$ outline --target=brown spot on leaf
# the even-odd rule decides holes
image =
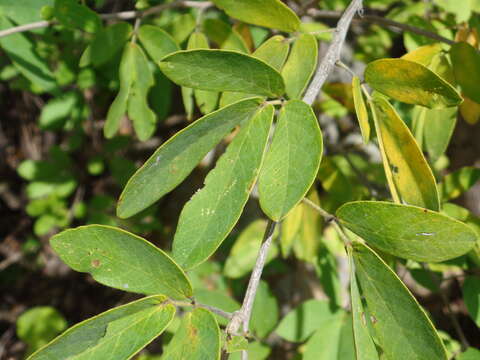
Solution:
[[[93,259],[91,262],[92,267],[97,268],[101,265],[101,264],[100,260],[96,259]]]

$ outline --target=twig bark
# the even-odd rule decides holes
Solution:
[[[366,22],[375,23],[379,25],[393,29],[414,33],[441,42],[451,45],[455,43],[455,42],[451,40],[433,32],[420,28],[407,24],[400,23],[381,16],[373,15],[365,15],[361,17],[353,19],[354,22]],[[309,9],[308,14],[313,17],[320,18],[339,18],[342,14],[341,12],[333,11],[329,11],[314,9]]]
[[[126,11],[114,13],[100,14],[100,18],[104,20],[127,20],[152,15],[171,8],[186,7],[191,7],[203,10],[214,5],[209,1],[187,1],[181,0],[170,3],[162,4],[143,10],[138,10]],[[59,23],[55,19],[50,21],[42,21],[21,25],[0,31],[0,38],[17,33],[48,27]]]
[[[323,85],[333,69],[337,61],[340,60],[340,54],[349,28],[352,20],[356,13],[362,10],[362,0],[352,0],[350,4],[340,18],[337,24],[336,30],[334,33],[332,41],[326,54],[319,65],[312,81],[306,91],[303,101],[311,105],[314,101]]]

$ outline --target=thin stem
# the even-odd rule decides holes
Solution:
[[[131,43],[134,44],[136,41],[137,36],[138,32],[139,29],[141,24],[142,18],[142,16],[140,16],[135,19],[135,21],[134,25],[133,34],[131,39]]]
[[[336,27],[331,44],[318,67],[314,77],[306,91],[303,101],[310,105],[313,103],[323,85],[335,66],[335,64],[340,58],[340,53],[346,38],[346,36],[352,20],[355,14],[362,9],[362,0],[352,0],[350,4],[340,18]]]
[[[365,15],[361,17],[355,19],[352,21],[359,22],[366,22],[375,23],[382,26],[399,30],[413,33],[441,42],[451,45],[456,42],[430,31],[407,24],[400,23],[389,19],[384,17],[373,15]],[[317,18],[339,18],[342,14],[336,11],[329,11],[314,9],[309,9],[308,12],[309,15]]]
[[[215,307],[208,305],[196,302],[193,299],[192,302],[180,301],[171,300],[168,302],[174,305],[174,306],[187,307],[192,307],[202,308],[206,309],[216,314],[229,320],[232,318],[232,313],[227,312]]]
[[[337,66],[345,70],[346,71],[353,77],[357,76],[350,67],[349,67],[344,63],[342,61],[338,60],[336,63]]]
[[[155,14],[171,8],[186,7],[191,7],[204,10],[209,7],[213,6],[213,3],[209,1],[185,1],[177,1],[170,3],[158,5],[145,10],[139,11],[131,10],[133,11],[125,11],[113,13],[99,14],[100,18],[104,20],[127,20],[139,17],[147,16]],[[24,32],[47,27],[58,24],[58,21],[54,20],[50,21],[42,21],[21,25],[0,31],[0,38],[17,33]]]

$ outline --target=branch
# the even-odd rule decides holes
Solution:
[[[392,28],[398,30],[410,32],[419,35],[441,42],[451,45],[456,42],[449,39],[430,31],[407,24],[400,23],[381,16],[373,15],[366,15],[359,18],[353,19],[353,21],[358,22],[366,22],[375,23],[383,26],[388,28]],[[313,17],[322,18],[339,18],[341,15],[341,13],[336,11],[326,11],[315,9],[309,9],[308,14]]]
[[[119,12],[115,13],[99,14],[100,18],[104,20],[127,20],[152,15],[163,11],[167,9],[174,8],[188,7],[197,8],[203,10],[214,5],[209,1],[188,1],[180,0],[174,2],[155,6],[145,10],[135,11],[137,10]],[[58,24],[57,20],[53,20],[49,21],[41,21],[22,25],[14,27],[1,31],[0,32],[0,38],[17,33],[24,32],[47,27]]]
[[[198,308],[203,308],[208,310],[216,314],[229,320],[230,319],[232,318],[232,313],[227,312],[215,307],[208,305],[196,302],[192,299],[192,302],[170,300],[167,301],[175,306],[186,307],[188,307],[192,306]]]
[[[314,77],[309,86],[304,96],[303,101],[310,105],[313,103],[323,85],[333,69],[337,61],[340,60],[340,53],[346,37],[350,25],[355,13],[362,10],[362,0],[352,0],[350,4],[341,16],[336,28],[330,47],[318,67]]]

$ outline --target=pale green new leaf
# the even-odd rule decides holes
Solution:
[[[57,84],[54,76],[44,59],[40,57],[35,49],[35,44],[24,34],[20,33],[16,33],[0,38],[0,43],[1,47],[10,59],[16,68],[30,81],[45,91],[53,91],[57,89]],[[0,16],[0,30],[5,30],[15,26],[13,22],[3,16]]]
[[[170,35],[158,26],[150,25],[142,25],[139,29],[138,33],[138,37],[142,45],[145,49],[148,54],[154,61],[158,63],[161,59],[167,55],[177,51],[181,48],[179,46],[176,42]]]
[[[210,257],[229,233],[238,220],[256,180],[263,159],[274,110],[273,105],[267,105],[241,127],[239,132],[217,163],[215,168],[207,175],[204,187],[195,194],[182,210],[173,244],[173,257],[183,268],[188,269],[195,267]]]
[[[468,226],[448,216],[422,208],[379,201],[359,201],[345,204],[337,210],[337,215],[341,223],[350,230],[361,237],[371,245],[383,251],[396,256],[417,261],[438,262],[454,258],[465,254],[474,246],[477,239],[476,233]]]
[[[230,16],[247,23],[276,29],[287,32],[293,32],[299,29],[300,21],[296,14],[282,2],[278,0],[212,0],[216,5],[223,10]]]
[[[298,100],[291,100],[285,104],[280,113],[270,149],[267,154],[259,179],[259,194],[261,209],[272,219],[277,221],[284,217],[305,195],[314,181],[319,168],[323,149],[322,136],[316,117],[311,107],[302,101]]]
[[[385,172],[391,193],[395,202],[408,204],[427,208],[438,211],[440,207],[438,192],[434,176],[424,156],[407,126],[400,118],[391,104],[383,98],[376,96],[371,104],[373,116],[383,161]]]
[[[53,249],[68,266],[77,271],[90,273],[95,280],[105,285],[131,292],[146,294],[164,294],[177,299],[183,299],[192,296],[192,289],[189,281],[184,273],[178,266],[167,254],[144,239],[118,228],[100,225],[90,225],[67,230],[51,238],[50,243]]]
[[[274,68],[276,70],[280,72],[288,54],[289,48],[289,44],[284,37],[280,35],[277,35],[270,38],[266,41],[251,54],[253,56],[263,61]],[[252,96],[247,94],[235,92],[224,92],[221,97],[220,102],[220,106],[222,107],[245,98]]]
[[[362,92],[361,87],[360,80],[356,75],[352,79],[352,91],[355,109],[356,115],[358,120],[364,143],[368,143],[370,138],[370,125],[368,117],[368,114],[364,98]]]
[[[122,218],[127,218],[141,211],[175,188],[193,169],[212,148],[227,134],[236,126],[241,124],[256,112],[261,102],[260,98],[253,98],[239,102],[202,117],[186,128],[179,132],[159,147],[140,169],[134,174],[127,184],[120,197],[117,208],[117,215]]]
[[[290,99],[300,99],[303,93],[307,87],[312,76],[316,69],[318,53],[318,47],[316,38],[310,34],[301,34],[295,42],[293,46],[287,61],[284,66],[282,72],[282,76],[285,82],[286,93]]]
[[[79,360],[102,359],[129,359],[164,331],[175,315],[175,306],[164,302],[168,299],[162,295],[148,297],[114,308],[80,323],[74,326],[28,358],[28,360],[47,360],[62,359]]]
[[[253,269],[263,238],[267,224],[267,220],[259,219],[250,224],[241,232],[231,250],[229,255],[226,260],[224,267],[224,275],[230,278],[239,278],[247,274]],[[269,249],[266,261],[266,265],[278,255],[278,248],[274,246]]]
[[[168,346],[165,354],[162,359],[167,360],[219,360],[221,347],[220,332],[218,325],[213,315],[207,310],[201,308],[197,308],[190,312],[185,314],[180,326]]]
[[[441,108],[459,105],[462,101],[460,94],[449,83],[427,68],[419,63],[403,59],[381,59],[369,63],[365,71],[365,80],[374,89],[394,99],[407,103],[421,105],[430,108]]]
[[[159,64],[161,69],[167,77],[179,85],[203,90],[222,91],[233,91],[273,97],[281,96],[284,92],[284,84],[281,75],[274,69],[266,63],[251,56],[232,51],[200,49],[196,50],[179,51],[164,58]]]
[[[356,360],[378,360],[379,358],[375,345],[369,331],[366,318],[367,315],[364,310],[358,286],[353,264],[351,264],[350,283],[350,294],[352,314],[353,330],[354,342],[355,346]]]
[[[477,50],[471,45],[465,42],[462,42],[453,44],[450,51],[450,55],[453,67],[455,78],[461,88],[463,93],[471,99],[480,104],[480,95],[478,90],[478,86],[480,79],[480,55]]]
[[[378,342],[383,351],[382,359],[389,360],[408,359],[412,360],[439,359],[446,360],[447,356],[444,346],[428,316],[406,287],[388,265],[368,247],[360,243],[353,243],[353,256],[357,275],[366,300],[372,323]],[[409,222],[404,222],[404,226]]]

